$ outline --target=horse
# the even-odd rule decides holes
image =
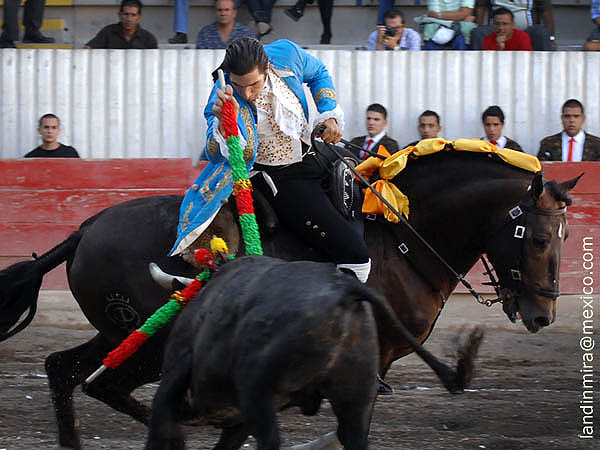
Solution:
[[[459,281],[455,274],[466,274],[482,254],[487,254],[498,276],[504,311],[512,322],[519,316],[527,329],[534,333],[554,322],[556,317],[556,298],[559,294],[559,267],[561,247],[568,234],[566,207],[570,202],[567,193],[575,187],[579,177],[559,183],[507,164],[492,155],[452,151],[444,151],[409,161],[406,168],[391,181],[410,198],[409,224],[444,258],[445,265],[403,224],[395,224],[379,219],[365,222],[365,239],[371,251],[372,267],[368,283],[386,298],[397,315],[419,342],[426,341],[447,300]],[[72,390],[97,368],[106,354],[114,348],[170,295],[170,290],[156,285],[148,271],[148,263],[155,262],[166,271],[191,278],[198,270],[181,259],[166,256],[175,240],[181,196],[155,196],[129,201],[106,209],[87,220],[63,242],[35,260],[17,263],[0,272],[0,333],[6,338],[23,324],[10,330],[26,310],[32,315],[43,275],[66,259],[70,289],[86,317],[99,333],[89,341],[72,349],[51,354],[45,362],[53,403],[56,411],[60,446],[77,449],[81,447],[72,400]],[[82,386],[85,393],[145,424],[149,424],[150,409],[133,398],[130,393],[141,385],[158,380],[167,330],[162,330],[117,370],[105,372],[92,383]],[[263,233],[264,254],[290,260],[319,260],[319,255],[282,229],[274,234]],[[393,362],[413,351],[412,346],[390,333],[376,313],[380,348],[379,373],[383,378]],[[226,239],[240,239],[232,208],[223,206],[213,223],[214,233]]]

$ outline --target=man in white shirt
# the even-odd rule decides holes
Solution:
[[[377,103],[373,103],[367,108],[366,121],[367,135],[356,137],[351,140],[352,146],[346,147],[362,160],[365,160],[370,154],[364,150],[377,151],[379,145],[383,145],[390,154],[395,153],[399,148],[398,142],[387,136],[385,129],[388,123],[387,118],[387,111],[385,107]],[[358,151],[357,147],[361,147],[363,149]]]
[[[600,160],[600,138],[596,136],[586,133],[583,129],[585,118],[584,108],[581,102],[575,99],[569,99],[563,104],[561,118],[563,125],[563,131],[559,133],[544,138],[540,143],[540,148],[537,156],[541,160],[570,162],[589,161],[596,161]]]

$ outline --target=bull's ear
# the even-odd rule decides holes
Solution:
[[[581,173],[580,175],[572,179],[563,182],[559,184],[559,187],[566,193],[570,192],[576,185],[581,177],[585,174]]]
[[[535,175],[531,185],[531,189],[534,200],[538,199],[542,193],[544,188],[543,183],[543,176],[540,172],[540,174]]]

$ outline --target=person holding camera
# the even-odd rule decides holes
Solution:
[[[390,9],[384,15],[384,25],[378,25],[376,30],[369,35],[368,41],[367,50],[421,50],[421,38],[418,32],[410,28],[406,28],[404,15],[399,9]]]

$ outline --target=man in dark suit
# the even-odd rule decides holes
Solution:
[[[362,160],[366,159],[370,155],[363,150],[369,150],[377,152],[379,145],[383,145],[388,151],[391,154],[395,153],[399,148],[398,142],[386,135],[385,128],[387,125],[387,111],[385,107],[377,103],[373,103],[367,109],[366,123],[368,135],[356,137],[351,140],[351,143],[358,147],[362,147],[362,151],[353,146],[346,147]]]
[[[430,110],[426,110],[418,117],[418,130],[420,135],[420,139],[412,142],[406,145],[405,147],[413,146],[420,142],[420,140],[427,139],[437,138],[441,130],[441,125],[440,118],[439,114],[434,111]]]
[[[546,137],[540,142],[540,148],[537,156],[540,160],[553,161],[596,161],[600,160],[600,138],[596,136],[586,133],[583,129],[583,124],[585,120],[584,109],[582,103],[575,99],[569,99],[563,104],[561,118],[563,125],[563,131],[557,134]]]
[[[487,108],[482,115],[482,122],[486,136],[480,139],[490,142],[495,145],[500,149],[505,148],[523,152],[521,146],[515,141],[503,135],[503,131],[505,118],[503,111],[499,106],[495,105]]]

